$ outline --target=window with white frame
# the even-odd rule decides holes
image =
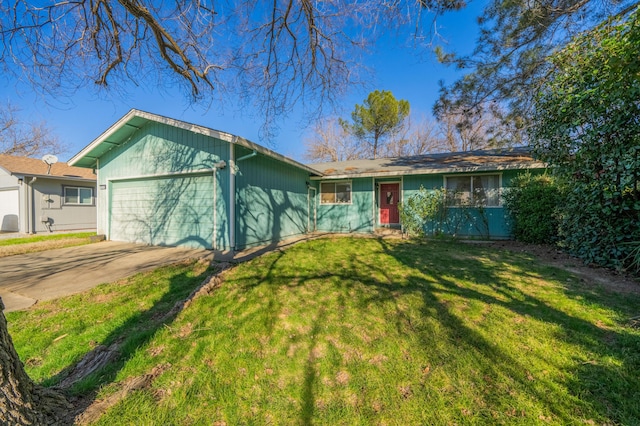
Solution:
[[[76,187],[66,186],[64,189],[64,203],[72,205],[93,205],[93,188],[80,187]]]
[[[500,206],[500,174],[449,176],[445,177],[445,187],[453,205],[465,205],[489,207],[496,207]]]
[[[325,182],[321,183],[321,204],[351,204],[351,184],[350,180],[345,182]]]

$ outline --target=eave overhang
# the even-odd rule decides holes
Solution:
[[[90,168],[97,168],[98,159],[108,151],[125,143],[132,137],[134,133],[150,122],[156,122],[195,133],[204,135],[244,147],[296,167],[304,170],[314,176],[322,176],[321,172],[275,152],[267,148],[235,135],[186,122],[138,110],[132,109],[124,116],[68,161],[68,165]]]

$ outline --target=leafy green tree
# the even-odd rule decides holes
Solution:
[[[387,143],[394,134],[401,128],[403,123],[408,116],[410,111],[410,106],[408,101],[404,100],[397,100],[390,91],[380,91],[376,90],[368,95],[362,105],[356,104],[355,108],[351,115],[352,120],[351,124],[344,120],[340,121],[344,128],[368,145],[370,154],[374,159],[377,158],[383,144]]]
[[[431,231],[435,233],[440,231],[438,224],[443,218],[446,207],[446,193],[444,189],[427,190],[422,185],[418,190],[403,202],[398,204],[401,222],[405,232],[410,235],[420,237],[424,236],[429,223],[433,223]]]
[[[631,249],[640,241],[640,63],[640,8],[626,17],[608,21],[597,28],[580,36],[552,57],[552,70],[538,97],[530,135],[536,151],[566,183],[568,189],[561,210],[560,231],[561,243],[571,252],[589,262],[618,268],[627,267]]]
[[[497,140],[526,137],[526,130],[531,122],[531,114],[536,95],[544,84],[553,76],[548,59],[553,53],[567,45],[576,36],[582,32],[592,29],[608,18],[626,15],[639,4],[637,0],[570,0],[563,1],[551,0],[530,1],[519,0],[489,0],[478,18],[480,30],[475,47],[470,53],[460,54],[437,47],[436,52],[441,62],[453,66],[465,74],[451,84],[442,85],[436,109],[453,111],[461,116],[460,121],[464,123],[470,117],[489,113],[501,124],[493,129],[493,137]]]

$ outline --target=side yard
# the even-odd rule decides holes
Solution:
[[[201,262],[187,262],[101,286],[82,294],[39,304],[31,310],[6,314],[16,347],[31,376],[48,386],[61,384],[84,357],[104,347],[114,349],[111,363],[69,389],[77,406],[78,422],[101,424],[486,424],[640,424],[640,330],[636,319],[640,313],[640,284],[609,285],[543,263],[520,247],[440,241],[411,241],[391,239],[333,237],[310,241],[242,263],[222,273],[222,283],[183,309],[171,310],[217,268]]]
[[[93,243],[97,241],[95,232],[83,232],[79,233],[61,233],[46,235],[41,234],[16,238],[12,238],[0,239],[0,257],[44,251],[58,248],[69,247]]]

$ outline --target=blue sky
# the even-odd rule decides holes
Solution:
[[[132,108],[138,109],[198,124],[238,135],[276,150],[302,162],[305,149],[303,140],[308,131],[300,113],[295,112],[290,116],[279,121],[279,133],[275,140],[268,142],[260,139],[260,120],[254,115],[239,112],[230,102],[223,110],[215,106],[190,105],[184,94],[172,89],[159,89],[155,87],[125,87],[126,94],[97,92],[92,88],[80,90],[69,99],[60,100],[45,98],[35,93],[28,87],[6,77],[0,84],[0,99],[13,105],[21,110],[20,116],[32,120],[45,121],[69,149],[59,157],[65,161],[83,148]],[[453,82],[458,74],[452,69],[438,64],[434,56],[403,48],[394,40],[384,38],[365,59],[365,65],[374,72],[368,79],[368,87],[354,89],[343,99],[341,116],[348,117],[355,104],[363,101],[371,90],[390,90],[396,98],[409,100],[413,114],[430,116],[432,107],[438,95],[438,81]],[[439,33],[443,36],[449,48],[468,53],[475,42],[477,31],[476,17],[481,10],[478,4],[462,12],[452,13],[438,20]]]

